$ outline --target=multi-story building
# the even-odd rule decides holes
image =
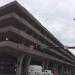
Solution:
[[[48,69],[53,71],[53,72],[57,71],[60,75],[74,75],[75,69],[75,58],[73,54],[71,53],[66,49],[64,49],[64,45],[62,44],[44,27],[23,7],[17,2],[15,1],[13,2],[8,4],[4,6],[0,7],[0,74],[3,75],[26,75],[28,71],[28,65],[40,65],[44,68],[42,69]]]

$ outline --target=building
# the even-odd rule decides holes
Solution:
[[[3,75],[27,75],[28,67],[28,65],[40,65],[44,68],[42,69],[49,69],[55,72],[55,71],[59,73],[59,75],[75,75],[75,58],[73,54],[71,53],[66,49],[64,49],[64,45],[60,42],[45,28],[28,12],[25,8],[21,6],[18,2],[14,1],[14,2],[8,4],[4,6],[0,7],[0,74]]]

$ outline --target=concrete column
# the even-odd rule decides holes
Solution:
[[[17,66],[16,71],[16,75],[21,75],[22,64],[24,57],[24,55],[22,55],[18,57],[17,65],[16,68]]]
[[[73,70],[74,74],[75,75],[75,66]]]
[[[48,66],[49,62],[44,60],[43,62],[42,60],[42,66],[43,70],[48,70]]]
[[[42,61],[42,66],[44,72],[44,69],[45,61]]]
[[[74,68],[72,66],[71,68],[71,75],[75,75],[74,72]]]
[[[70,73],[69,66],[67,65],[65,65],[65,73],[66,75],[70,75]]]
[[[68,67],[66,67],[66,75],[68,75]]]
[[[70,66],[69,75],[72,75],[71,67]]]
[[[55,75],[59,75],[59,65],[58,67],[59,63],[55,62],[57,63],[54,63],[53,68],[53,74]]]
[[[74,66],[73,71],[74,75],[75,75],[75,68]]]
[[[56,62],[53,66],[54,70],[57,70],[58,72],[58,64]]]
[[[67,68],[67,75],[70,75],[69,65]]]
[[[48,60],[45,64],[45,69],[48,70],[49,61],[48,63]]]
[[[30,64],[30,63],[32,56],[26,56],[25,61],[26,59],[25,64],[25,75],[28,75],[28,67]]]
[[[60,64],[60,75],[64,75],[64,65],[62,64]]]

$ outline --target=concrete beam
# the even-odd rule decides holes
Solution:
[[[3,41],[5,42],[0,42],[0,47],[9,47],[14,49],[14,50],[23,52],[39,57],[37,58],[41,57],[39,58],[44,58],[46,60],[51,60],[55,61],[69,65],[73,66],[74,68],[75,65],[66,61],[64,61],[55,57],[54,57],[50,55],[48,55],[44,53],[42,53],[33,49],[32,50],[29,48],[21,44],[19,44],[9,41]]]
[[[40,32],[39,30],[38,30],[27,22],[26,20],[19,16],[15,13],[10,13],[4,16],[0,17],[0,21],[6,19],[10,18],[11,17],[18,19],[17,20],[25,25],[35,32],[40,36],[42,37],[51,43],[55,46],[57,47],[57,45],[51,40],[45,36],[41,33]]]
[[[0,17],[0,21],[8,18],[13,17],[15,18],[22,23],[28,27],[35,32],[40,36],[44,38],[46,40],[51,43],[56,47],[58,46],[56,44],[51,41],[53,40],[51,40],[42,34],[41,35],[40,31],[30,25],[26,20],[19,16],[15,13],[10,13],[4,16]],[[61,51],[71,57],[71,56],[64,51],[60,49]],[[72,56],[72,58],[73,58],[73,57]]]
[[[25,38],[33,42],[37,43],[37,40],[31,36],[24,32],[12,26],[10,26],[6,27],[0,28],[0,33],[3,32],[9,32],[7,31],[13,32],[23,37],[24,38]],[[52,49],[50,49],[48,50],[58,55],[59,56],[63,57],[65,59],[70,60],[68,61],[74,62],[74,61],[63,55],[63,54],[56,51]],[[43,44],[40,42],[39,42],[38,41],[39,45]]]

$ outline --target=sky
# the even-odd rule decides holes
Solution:
[[[74,22],[75,14],[75,0],[16,0],[29,11],[40,23],[52,33],[61,43],[67,46],[75,46],[75,20]],[[12,1],[15,1],[13,0],[0,0],[0,6],[2,6]],[[75,56],[75,49],[70,49],[70,50]]]

